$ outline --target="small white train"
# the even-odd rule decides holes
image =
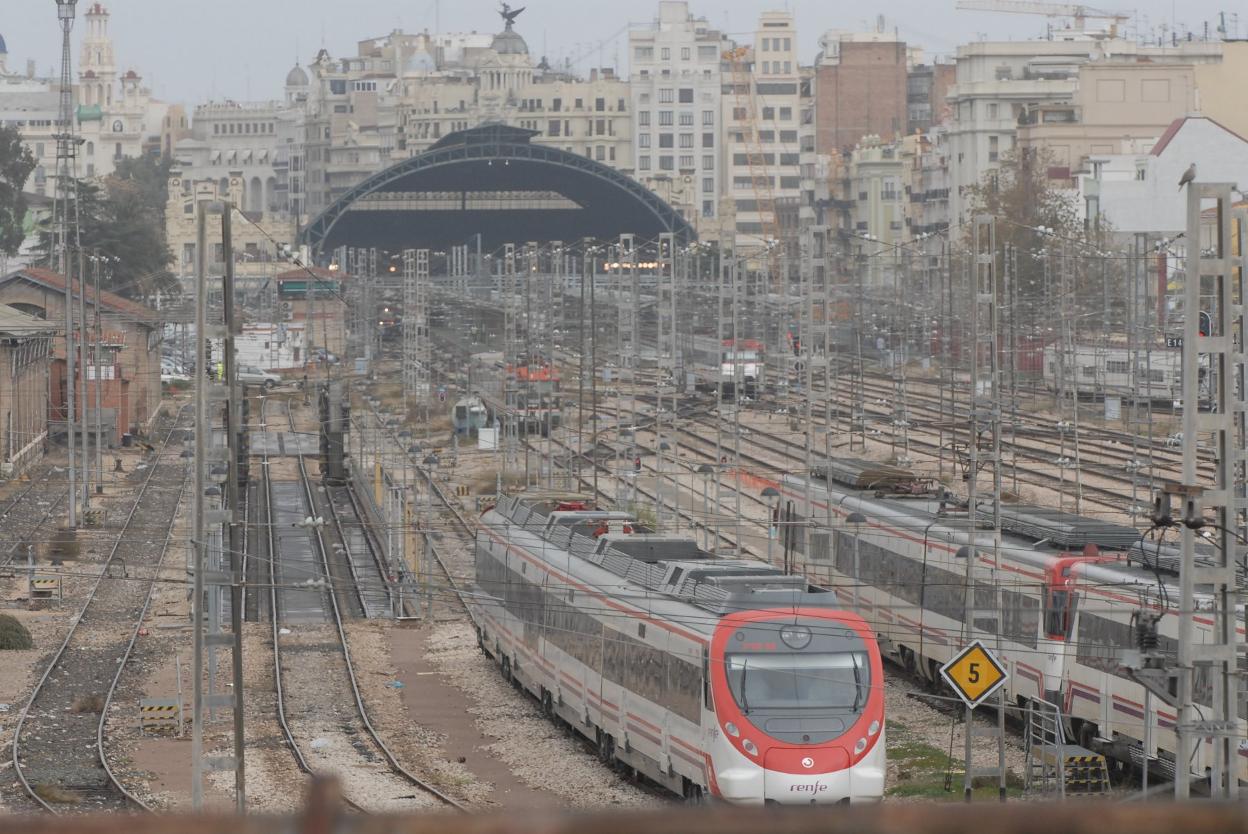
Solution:
[[[1149,351],[1135,350],[1124,347],[1079,345],[1064,355],[1059,345],[1047,345],[1043,354],[1043,375],[1047,388],[1052,391],[1059,390],[1064,376],[1065,385],[1073,385],[1080,395],[1099,397],[1107,395],[1128,398],[1138,395],[1156,401],[1171,401],[1181,398],[1182,380],[1182,351],[1174,348],[1156,348]],[[1204,383],[1202,367],[1202,391]]]
[[[483,516],[476,543],[476,586],[468,601],[483,649],[500,666],[503,676],[538,699],[547,715],[594,743],[603,762],[628,768],[690,801],[715,799],[744,804],[833,804],[881,800],[885,775],[883,672],[877,640],[862,618],[845,610],[831,593],[757,561],[721,559],[701,550],[693,540],[648,534],[626,513],[595,511],[581,499],[507,495]]]

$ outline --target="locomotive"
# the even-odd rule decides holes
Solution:
[[[876,636],[862,618],[845,609],[831,592],[757,561],[720,558],[700,549],[694,540],[655,534],[627,513],[600,511],[584,499],[525,494],[505,497],[483,515],[475,546],[476,589],[469,597],[481,647],[497,663],[504,677],[537,698],[546,714],[590,741],[604,762],[626,768],[689,800],[758,804],[830,804],[881,800],[885,776],[883,672]]]

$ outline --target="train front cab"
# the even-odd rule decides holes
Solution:
[[[875,636],[860,617],[847,611],[813,608],[743,611],[725,616],[715,630],[710,651],[711,684],[716,712],[709,747],[713,772],[712,793],[729,802],[797,805],[875,802],[882,798],[885,774],[883,671]]]

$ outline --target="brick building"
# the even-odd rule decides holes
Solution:
[[[52,342],[57,330],[52,324],[0,303],[0,477],[11,477],[25,471],[43,456],[48,431],[48,403]]]
[[[883,142],[890,142],[905,134],[908,128],[908,51],[906,43],[898,40],[855,40],[844,38],[825,42],[825,51],[815,71],[816,123],[816,148],[818,153],[825,154],[854,147],[865,135],[878,136]],[[834,56],[827,50],[836,47]]]
[[[159,410],[161,400],[160,349],[163,328],[159,312],[104,290],[99,295],[99,356],[92,356],[97,301],[94,289],[86,287],[86,312],[89,328],[86,362],[87,390],[86,404],[76,397],[75,414],[90,427],[95,425],[97,400],[106,442],[119,443],[124,433],[145,434]],[[56,326],[65,321],[65,276],[42,268],[25,268],[0,278],[0,302]],[[50,427],[65,423],[67,413],[66,366],[64,339],[52,341],[49,393]],[[76,363],[76,377],[84,372],[81,354]],[[78,284],[73,287],[77,317]]]

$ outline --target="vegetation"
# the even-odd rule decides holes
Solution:
[[[24,224],[27,211],[27,203],[22,190],[36,163],[34,157],[23,144],[16,128],[0,124],[0,254],[11,256],[16,255],[25,237]]]
[[[139,302],[149,302],[157,293],[176,294],[180,287],[168,268],[172,260],[165,233],[165,208],[170,161],[142,157],[118,161],[115,173],[99,182],[79,180],[77,196],[81,245],[85,253],[102,257],[101,287]],[[54,262],[54,229],[47,225],[41,230],[37,252],[48,266]]]
[[[1080,217],[1075,200],[1064,180],[1051,179],[1048,172],[1057,165],[1049,151],[1015,149],[1002,155],[1000,166],[986,172],[980,182],[969,189],[967,220],[962,230],[965,253],[972,254],[974,225],[969,219],[982,213],[996,218],[995,235],[1001,273],[1011,275],[1012,295],[1003,301],[1016,303],[1019,326],[1053,327],[1053,313],[1059,309],[1063,275],[1076,293],[1075,310],[1104,309],[1109,324],[1120,321],[1126,299],[1122,287],[1122,260],[1105,252],[1105,241],[1112,231],[1104,222],[1089,229]]]
[[[10,615],[0,614],[0,650],[28,650],[33,648],[33,641],[29,630],[19,621]]]
[[[890,764],[895,768],[896,780],[886,791],[888,797],[916,797],[938,800],[959,801],[963,799],[962,784],[964,769],[960,758],[950,756],[947,752],[914,738],[899,724],[889,720],[886,725],[889,736],[888,757]],[[996,781],[975,780],[971,793],[975,798],[996,799],[998,788]],[[1011,771],[1007,771],[1007,796],[1017,796],[1022,794],[1022,781]]]

